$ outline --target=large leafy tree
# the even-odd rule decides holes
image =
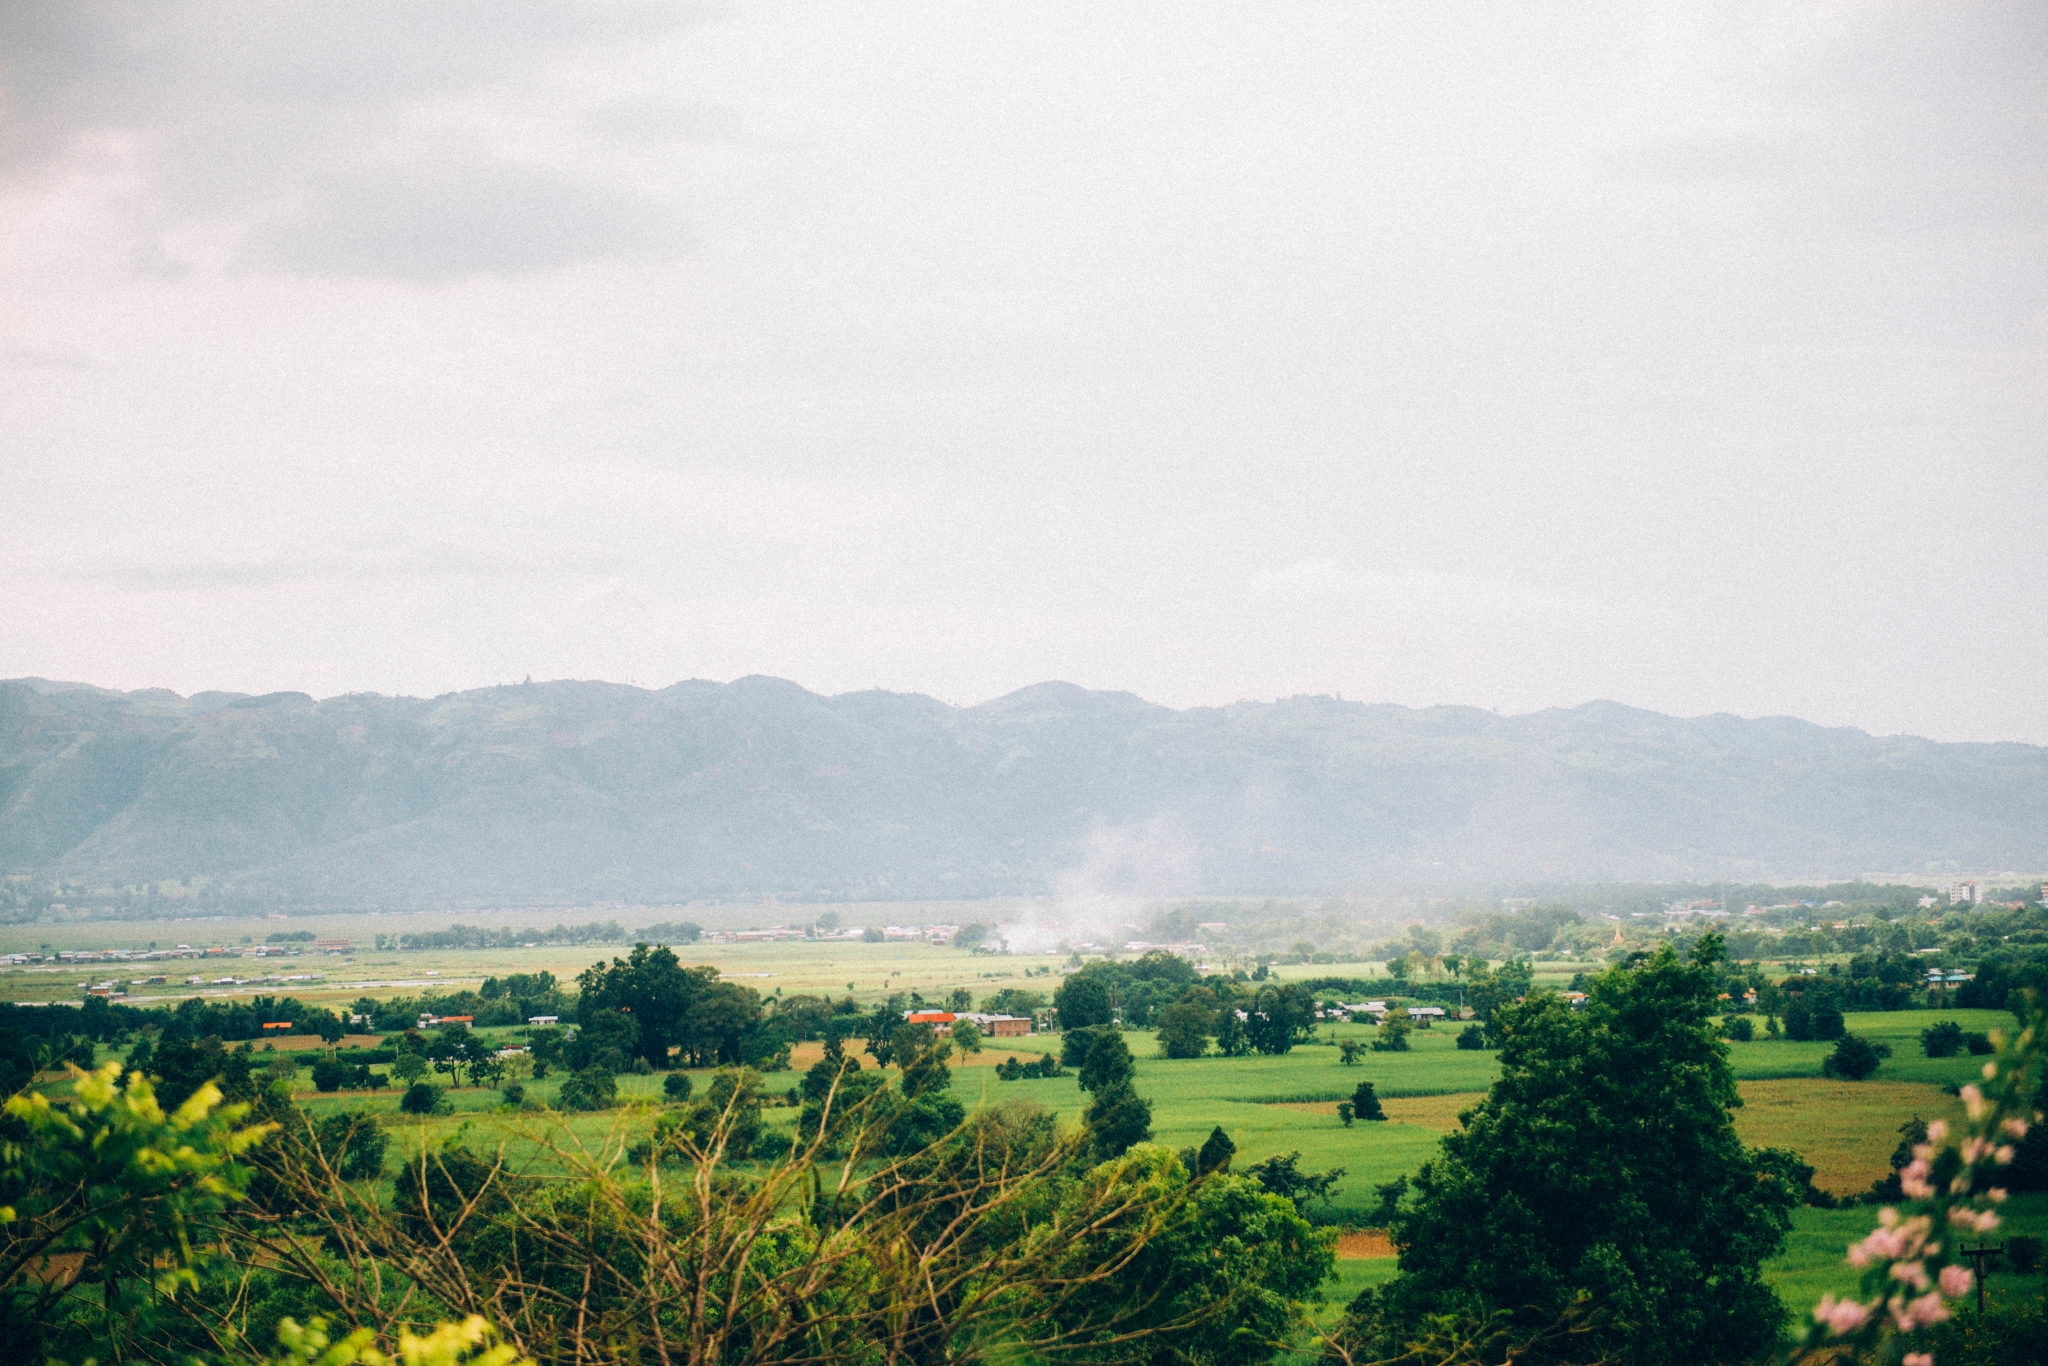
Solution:
[[[580,1020],[587,1025],[600,1012],[627,1011],[638,1026],[634,1051],[658,1068],[667,1068],[669,1048],[684,1041],[686,1018],[697,1000],[718,982],[716,968],[682,966],[671,948],[638,943],[626,959],[614,958],[609,966],[597,962],[578,976]]]
[[[1557,1321],[1590,1299],[1601,1353],[1642,1366],[1747,1360],[1769,1348],[1784,1314],[1758,1268],[1781,1244],[1797,1193],[1735,1135],[1730,1113],[1740,1102],[1713,1014],[1719,939],[1709,935],[1696,945],[1688,965],[1668,946],[1638,965],[1613,969],[1591,981],[1591,1002],[1576,1012],[1550,993],[1499,1008],[1503,1075],[1416,1179],[1417,1204],[1396,1225],[1401,1274],[1364,1313],[1386,1345],[1410,1341],[1434,1314],[1507,1315],[1510,1331]]]
[[[1109,1025],[1114,1017],[1111,989],[1099,975],[1077,974],[1066,979],[1055,992],[1054,1005],[1059,1013],[1059,1026],[1063,1030]]]

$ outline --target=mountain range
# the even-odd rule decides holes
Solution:
[[[317,906],[544,904],[756,898],[873,900],[1031,893],[1077,888],[1150,894],[1277,894],[1471,885],[1482,880],[1643,880],[1832,876],[1953,861],[1964,867],[2048,867],[2048,749],[2022,744],[1949,744],[1776,718],[1674,718],[1607,702],[1509,717],[1467,707],[1406,708],[1311,697],[1178,711],[1125,694],[1046,682],[970,708],[881,690],[824,697],[775,678],[650,689],[564,680],[463,691],[433,698],[121,691],[35,679],[0,681],[0,868],[104,886],[194,878],[252,895]]]

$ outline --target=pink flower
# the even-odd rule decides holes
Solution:
[[[2001,1127],[2007,1133],[2016,1138],[2024,1138],[2029,1128],[2028,1122],[2024,1118],[2013,1117],[2005,1120]]]
[[[1852,1300],[1837,1301],[1831,1294],[1825,1294],[1814,1310],[1814,1316],[1817,1322],[1827,1325],[1832,1334],[1842,1336],[1853,1334],[1870,1319],[1871,1307]]]
[[[1944,1141],[1947,1135],[1948,1127],[1944,1121],[1937,1120],[1927,1125],[1927,1137],[1930,1143],[1938,1145]]]
[[[1965,1104],[1969,1117],[1974,1120],[1981,1117],[1985,1108],[1985,1103],[1980,1089],[1973,1084],[1962,1086],[1959,1093]],[[1987,1063],[1987,1081],[1996,1071]]]
[[[1929,1282],[1923,1263],[1916,1261],[1899,1261],[1892,1264],[1889,1274],[1892,1278],[1911,1285],[1916,1289],[1925,1290]]]
[[[1934,1366],[1934,1356],[1930,1353],[1907,1353],[1902,1360],[1902,1366]]]
[[[2008,1144],[1997,1147],[1994,1153],[1994,1160],[1999,1165],[2009,1165],[2015,1158],[2015,1148]]]
[[[1951,1265],[1943,1268],[1939,1275],[1939,1283],[1942,1293],[1952,1299],[1961,1298],[1970,1291],[1974,1283],[1974,1276],[1972,1270],[1956,1265]]]
[[[1917,1325],[1924,1327],[1932,1326],[1951,1317],[1951,1313],[1946,1302],[1938,1292],[1930,1292],[1914,1301],[1910,1308]]]

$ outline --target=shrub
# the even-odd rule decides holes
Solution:
[[[1349,1101],[1339,1102],[1337,1113],[1341,1123],[1347,1129],[1353,1126],[1355,1115],[1355,1105]]]
[[[505,1104],[516,1106],[523,1104],[525,1100],[525,1092],[522,1084],[515,1082],[504,1087],[501,1093]]]
[[[1822,1064],[1822,1076],[1857,1081],[1868,1078],[1877,1071],[1882,1059],[1891,1055],[1887,1045],[1873,1043],[1859,1036],[1845,1035]]]
[[[322,1059],[314,1063],[310,1076],[316,1089],[326,1094],[340,1089],[354,1079],[357,1069],[348,1064],[332,1059]]]
[[[562,1083],[557,1098],[559,1107],[566,1110],[593,1111],[609,1108],[616,1102],[617,1086],[615,1074],[603,1068],[592,1066],[575,1073]]]
[[[1987,1033],[1973,1031],[1965,1033],[1963,1037],[1968,1054],[1975,1056],[1990,1055],[1995,1049]]]
[[[1476,1051],[1486,1048],[1485,1032],[1482,1026],[1472,1023],[1458,1034],[1456,1040],[1457,1049],[1465,1051]]]
[[[1945,1058],[1954,1056],[1964,1049],[1964,1032],[1959,1024],[1953,1021],[1941,1021],[1920,1032],[1920,1038],[1925,1056],[1929,1058]]]
[[[1729,1016],[1724,1022],[1722,1031],[1725,1037],[1733,1041],[1746,1042],[1752,1041],[1754,1037],[1754,1023],[1746,1016]]]
[[[687,1074],[680,1072],[670,1072],[664,1077],[663,1092],[667,1101],[680,1103],[689,1100],[694,1086],[692,1080]]]
[[[446,1108],[442,1089],[425,1082],[415,1082],[401,1097],[399,1103],[401,1110],[409,1114],[424,1116],[440,1112]]]
[[[1370,1081],[1361,1081],[1355,1090],[1350,1101],[1355,1117],[1369,1121],[1384,1121],[1387,1117]]]

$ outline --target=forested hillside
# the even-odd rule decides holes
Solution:
[[[869,692],[823,697],[781,680],[753,676],[723,685],[693,680],[655,691],[604,683],[550,681],[425,698],[118,692],[32,680],[0,683],[0,868],[99,883],[142,884],[196,877],[252,895],[331,905],[712,897],[891,898],[1035,892],[1074,878],[1108,891],[1259,893],[1456,884],[1496,877],[1635,879],[1846,875],[1954,859],[1966,867],[2039,867],[2048,862],[2048,750],[2024,745],[1943,744],[1778,719],[1672,718],[1607,703],[1508,717],[1469,708],[1408,709],[1311,698],[1176,711],[1124,695],[1047,682],[968,709],[913,695]]]

